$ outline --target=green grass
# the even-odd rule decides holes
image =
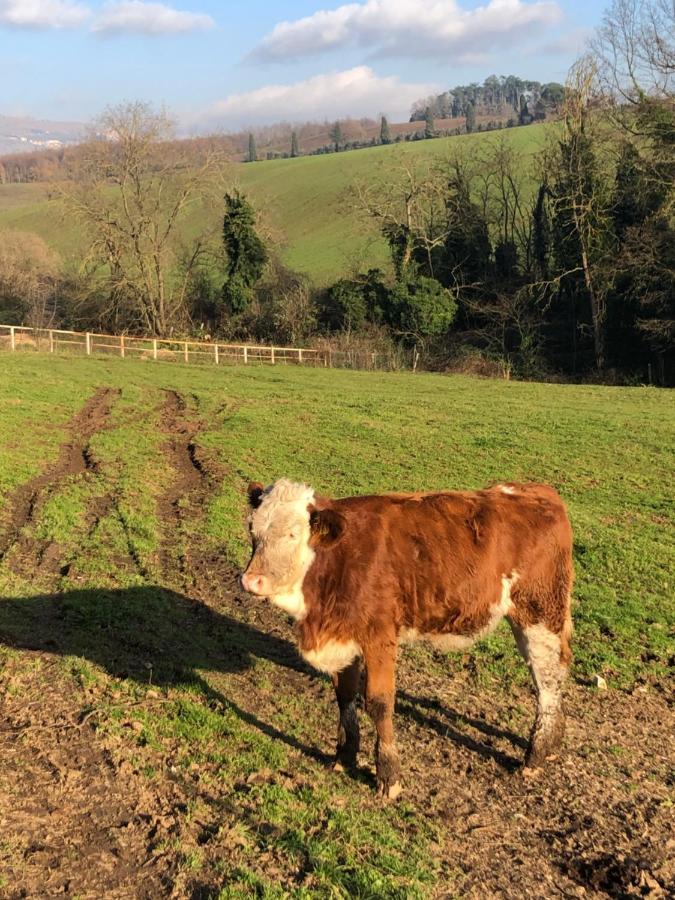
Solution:
[[[56,542],[71,568],[58,585],[58,638],[64,674],[76,687],[73,701],[150,781],[161,779],[163,752],[182,779],[198,771],[203,794],[184,812],[185,834],[175,852],[186,885],[206,871],[219,881],[218,897],[423,897],[431,894],[436,872],[433,852],[449,823],[431,822],[405,803],[383,808],[374,801],[371,785],[331,774],[296,748],[316,746],[330,703],[330,684],[320,681],[321,703],[278,685],[283,669],[247,613],[222,607],[195,616],[194,603],[162,581],[155,554],[163,539],[156,502],[172,479],[162,452],[164,388],[179,390],[203,425],[196,442],[220,462],[224,475],[203,513],[181,536],[238,564],[245,559],[245,488],[249,478],[268,482],[281,475],[310,482],[317,490],[336,495],[375,491],[478,487],[499,480],[543,480],[555,485],[568,503],[575,533],[575,678],[602,674],[613,688],[631,688],[638,680],[663,680],[672,650],[674,557],[672,493],[675,409],[671,393],[651,389],[496,382],[455,376],[377,374],[278,367],[205,368],[135,361],[59,358],[17,353],[0,355],[0,519],[7,520],[10,492],[55,459],[66,421],[102,384],[121,389],[108,423],[90,444],[100,471],[56,484],[33,529]],[[0,631],[30,647],[54,613],[54,602],[38,579],[23,579],[12,571],[11,555],[0,562]],[[526,677],[509,635],[498,632],[473,652],[475,679],[505,690]],[[281,888],[259,862],[261,856],[303,870],[306,881]],[[233,855],[220,872],[209,849],[209,840],[222,841]],[[87,512],[103,495],[116,498],[93,529]],[[420,668],[442,666],[431,653],[413,651],[412,663]],[[22,657],[0,645],[0,659],[19,665]],[[35,677],[29,657],[15,690]],[[131,550],[141,567],[129,566]]]
[[[91,450],[106,472],[107,487],[117,498],[87,563],[109,569],[115,553],[131,546],[149,569],[158,544],[156,501],[171,475],[161,463],[161,387],[174,387],[192,399],[205,426],[198,443],[215,453],[229,474],[205,511],[205,537],[238,564],[244,560],[247,546],[243,521],[244,487],[250,477],[267,482],[281,475],[309,481],[319,490],[336,495],[375,491],[478,487],[499,480],[540,480],[554,484],[568,503],[575,533],[577,660],[581,676],[600,670],[625,680],[657,663],[641,656],[666,657],[672,612],[672,489],[674,405],[671,393],[647,388],[616,388],[489,381],[457,376],[403,375],[267,367],[209,369],[98,360],[51,359],[27,354],[0,358],[0,520],[9,514],[3,507],[12,488],[38,472],[56,454],[64,422],[99,384],[109,384],[122,390],[107,428],[95,435]],[[36,532],[77,551],[82,510],[93,486],[66,481],[46,504]]]
[[[389,263],[386,247],[373,224],[357,213],[346,193],[356,180],[365,181],[414,157],[421,165],[430,160],[441,160],[458,151],[471,156],[486,144],[503,138],[527,159],[542,148],[548,132],[548,126],[529,126],[501,131],[378,147],[336,154],[260,162],[255,164],[232,164],[232,179],[255,201],[282,247],[282,256],[290,267],[308,275],[318,284],[326,284],[350,271],[356,263],[363,270],[376,265],[386,267]],[[0,226],[36,232],[66,258],[76,256],[83,246],[81,232],[57,201],[47,201],[49,185],[0,185]],[[195,236],[214,223],[204,221],[200,212],[185,219],[184,232],[187,237]]]

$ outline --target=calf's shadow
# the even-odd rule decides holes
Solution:
[[[110,675],[160,687],[196,684],[208,698],[221,702],[246,723],[323,765],[331,762],[334,756],[293,737],[216,691],[199,672],[242,673],[254,667],[257,659],[263,659],[296,673],[318,675],[301,661],[294,644],[165,587],[149,585],[122,589],[84,589],[24,598],[0,598],[0,642],[9,647],[83,658],[103,668]],[[468,720],[453,710],[443,710],[438,704],[400,692],[396,712],[416,720],[457,744],[512,771],[519,762],[481,741],[475,741],[451,726],[461,720],[487,736],[505,737],[518,747],[523,743],[520,738],[477,719]]]

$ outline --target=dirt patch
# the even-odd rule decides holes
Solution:
[[[119,390],[105,387],[98,390],[68,423],[67,429],[69,437],[60,447],[56,462],[42,473],[17,489],[8,501],[7,506],[11,511],[11,517],[4,534],[0,536],[0,562],[11,554],[11,566],[20,574],[33,574],[37,572],[40,576],[54,576],[59,573],[60,548],[52,542],[37,539],[30,534],[30,526],[35,522],[49,497],[57,490],[64,479],[89,473],[96,474],[98,465],[91,452],[89,444],[93,435],[105,426],[115,399],[119,396]]]
[[[25,656],[20,667],[9,660],[1,673],[0,734],[0,859],[4,881],[0,886],[2,898],[27,898],[77,895],[82,898],[99,898],[104,884],[106,897],[115,899],[168,897],[172,880],[172,865],[166,855],[156,852],[161,840],[169,839],[174,825],[173,810],[179,801],[170,779],[155,787],[118,754],[114,745],[96,737],[86,720],[86,696],[74,698],[73,688],[67,696],[63,689],[63,674],[58,661],[34,654],[28,684],[25,675]]]
[[[163,450],[167,463],[175,475],[169,487],[159,500],[158,509],[163,531],[163,536],[159,556],[160,570],[168,580],[185,590],[196,589],[201,574],[214,566],[223,567],[222,558],[202,546],[197,527],[202,518],[208,502],[226,470],[195,441],[201,425],[197,415],[189,410],[184,397],[175,390],[166,390],[162,414],[162,425],[167,437]],[[225,566],[227,579],[232,575],[229,566]]]

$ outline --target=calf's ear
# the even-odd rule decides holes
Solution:
[[[249,504],[252,509],[257,509],[260,505],[262,501],[262,495],[264,491],[263,485],[257,482],[251,482],[248,486],[248,500]]]
[[[340,540],[345,530],[345,520],[338,512],[329,508],[319,510],[310,505],[309,509],[310,517],[310,545],[326,547],[332,546]]]

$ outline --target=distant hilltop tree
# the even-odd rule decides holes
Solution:
[[[476,129],[476,117],[475,106],[473,102],[469,102],[466,109],[466,115],[465,126],[467,134],[473,133]]]
[[[249,133],[248,146],[248,151],[247,162],[253,162],[257,161],[257,153],[256,142],[255,137],[253,133]]]
[[[339,120],[337,120],[331,130],[329,135],[333,143],[335,152],[339,152],[344,143],[344,138],[341,124]]]
[[[424,136],[427,140],[436,136],[433,114],[431,108],[427,106],[425,113],[425,123]]]
[[[291,147],[290,154],[291,158],[297,158],[300,154],[297,133],[294,129],[291,135]]]
[[[389,145],[392,141],[390,127],[386,116],[383,115],[381,118],[380,137],[380,143],[384,145]]]

